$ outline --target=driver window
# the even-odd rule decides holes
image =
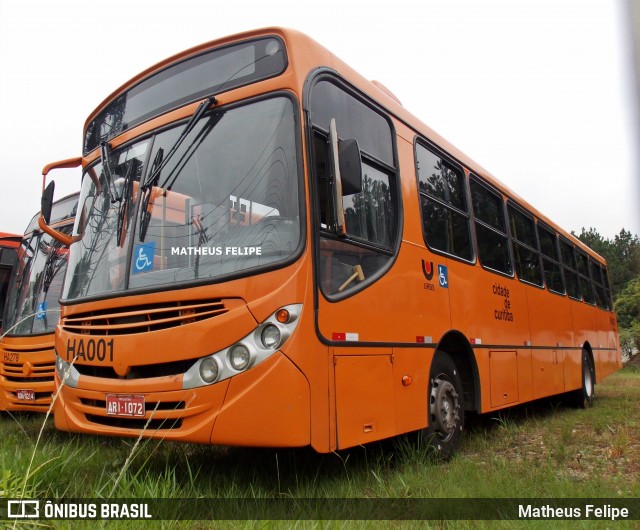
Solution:
[[[321,85],[318,95],[312,102],[312,119],[314,123],[313,142],[313,175],[316,192],[316,221],[319,232],[319,283],[324,294],[330,297],[352,292],[363,288],[377,278],[392,259],[397,238],[397,227],[398,208],[396,175],[393,167],[391,127],[382,116],[353,96],[332,83],[323,81],[314,86],[313,98]],[[345,234],[338,231],[338,209],[335,203],[335,179],[329,139],[328,125],[333,117],[336,121],[339,140],[356,139],[361,149],[362,183],[360,192],[348,194],[343,188],[342,207],[344,214]]]

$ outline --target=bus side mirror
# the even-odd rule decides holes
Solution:
[[[50,224],[51,213],[52,209],[55,186],[55,181],[51,181],[44,190],[42,194],[41,203],[41,214],[46,224]]]
[[[82,157],[77,157],[54,162],[46,165],[42,170],[43,182],[43,191],[41,199],[41,206],[40,215],[38,218],[38,227],[44,232],[67,247],[69,247],[72,241],[72,237],[64,233],[49,226],[51,220],[51,216],[53,204],[55,185],[53,180],[45,187],[46,179],[49,172],[54,169],[66,168],[69,169],[77,167],[82,164]]]
[[[342,182],[342,191],[343,195],[351,195],[361,192],[363,179],[362,175],[361,154],[357,140],[353,139],[340,140],[338,144],[340,173]]]

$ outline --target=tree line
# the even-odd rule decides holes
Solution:
[[[621,347],[624,358],[628,359],[638,354],[640,347],[640,239],[623,228],[620,232],[611,239],[602,237],[595,228],[582,228],[580,234],[572,233],[579,239],[607,260],[609,279],[611,286],[618,323]]]

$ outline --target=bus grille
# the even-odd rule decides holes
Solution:
[[[217,299],[180,302],[176,302],[165,304],[153,304],[114,309],[94,311],[63,318],[61,322],[62,329],[69,332],[95,336],[133,334],[142,333],[170,328],[204,320],[225,314],[229,311],[228,300]]]
[[[86,415],[87,421],[97,424],[111,427],[122,428],[127,428],[140,430],[146,428],[150,432],[161,430],[170,430],[182,428],[182,418],[156,420],[137,419],[117,417],[105,417],[90,415]]]
[[[30,369],[28,374],[24,374],[24,365],[20,363],[3,362],[2,365],[1,375],[8,381],[19,383],[50,382],[54,381],[55,366],[55,362],[34,363]]]
[[[86,414],[86,419],[90,422],[101,425],[119,428],[128,428],[140,430],[145,428],[150,431],[179,429],[182,425],[182,418],[176,416],[170,412],[177,411],[183,411],[187,408],[185,401],[173,402],[164,402],[160,401],[155,403],[150,402],[146,404],[147,410],[152,412],[153,416],[150,418],[133,418],[109,416],[103,414],[107,403],[103,400],[98,400],[81,398],[80,401],[83,405],[100,410],[100,414]],[[164,418],[166,411],[170,413]]]
[[[16,346],[4,348],[5,357],[11,358],[16,353],[20,355],[20,362],[3,361],[0,365],[0,376],[5,397],[8,402],[8,410],[17,410],[46,411],[51,403],[54,386],[55,365],[52,347],[37,348]],[[34,401],[20,399],[18,392],[21,388],[33,391]],[[29,359],[30,354],[37,354],[41,360],[44,354],[50,361],[46,360],[36,362]]]
[[[124,377],[119,376],[111,366],[87,365],[75,362],[74,366],[81,375],[110,379],[145,379],[150,378],[181,375],[187,371],[198,359],[191,359],[189,360],[181,360],[172,362],[147,365],[131,366],[128,374]]]

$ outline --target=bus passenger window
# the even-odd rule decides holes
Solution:
[[[516,272],[520,280],[526,282],[539,286],[543,286],[543,281],[535,229],[535,224],[532,218],[510,204],[508,208],[511,233],[512,238]]]
[[[569,242],[561,238],[560,241],[560,248],[567,290],[567,294],[572,298],[577,300],[581,300],[581,294],[580,285],[577,268],[576,258],[574,248]]]
[[[600,265],[602,276],[603,284],[605,291],[605,302],[607,310],[613,310],[613,305],[612,294],[610,285],[608,277],[607,268]]]
[[[471,197],[475,220],[475,224],[478,247],[478,256],[482,266],[511,276],[513,272],[509,248],[504,211],[503,200],[500,195],[491,191],[475,179],[471,177],[470,182]]]
[[[601,269],[599,265],[594,260],[589,259],[589,265],[590,269],[591,277],[593,281],[595,300],[597,306],[601,308],[607,309],[606,297],[604,288],[602,280]]]
[[[588,258],[582,251],[578,251],[578,270],[580,277],[580,286],[584,301],[589,304],[595,304],[595,299],[593,291],[593,286],[589,275]]]
[[[564,284],[559,259],[557,241],[555,233],[539,224],[537,226],[543,265],[543,269],[546,286],[551,291],[560,294],[565,294]]]
[[[473,254],[470,235],[469,218],[464,181],[463,171],[421,145],[416,143],[416,155],[423,228],[426,242],[430,248],[453,255],[468,261],[473,260]]]

